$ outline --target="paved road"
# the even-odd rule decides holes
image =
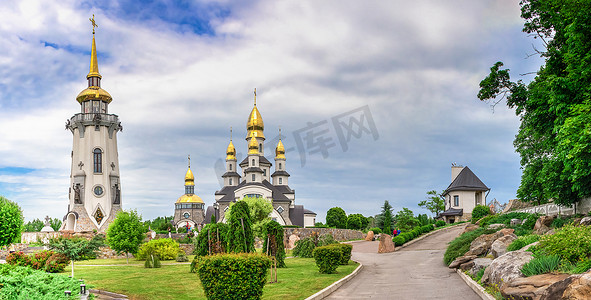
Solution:
[[[353,243],[353,259],[362,263],[364,267],[360,274],[331,294],[327,299],[445,299],[480,300],[479,296],[471,290],[455,272],[444,265],[443,260],[443,255],[448,242],[452,240],[460,234],[465,226],[460,226],[440,231],[415,243],[393,253],[377,254],[378,242],[361,242]]]

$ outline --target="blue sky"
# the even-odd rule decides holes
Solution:
[[[94,14],[98,25],[96,37],[103,86],[114,98],[109,111],[120,116],[125,130],[118,135],[123,208],[136,209],[147,219],[173,214],[173,202],[182,195],[187,154],[191,154],[197,194],[209,205],[213,204],[214,192],[219,189],[219,166],[230,137],[229,128],[234,127],[234,143],[239,153],[246,153],[246,122],[253,102],[253,89],[257,87],[257,105],[265,122],[266,154],[271,159],[280,126],[287,151],[290,186],[296,190],[296,202],[318,213],[322,222],[329,207],[340,206],[348,213],[378,214],[385,199],[398,210],[405,206],[417,213],[427,212],[416,205],[430,189],[443,190],[450,184],[451,162],[468,166],[492,189],[487,199],[505,202],[515,197],[521,174],[518,156],[511,145],[520,123],[514,112],[499,104],[495,109],[477,100],[478,84],[495,61],[504,61],[514,78],[529,82],[534,76],[521,74],[537,71],[543,61],[538,57],[527,57],[539,42],[521,32],[518,0],[486,1],[251,1],[237,4],[230,1],[71,1],[11,0],[0,2],[0,140],[0,194],[19,203],[27,220],[49,216],[61,218],[66,213],[72,136],[63,123],[80,109],[74,97],[86,87],[92,31],[88,18]],[[363,113],[365,125],[372,121],[376,129],[357,132],[343,144],[333,121],[339,116],[348,125],[353,115],[358,121]],[[299,145],[296,138],[308,132],[322,136],[330,147],[323,149]]]

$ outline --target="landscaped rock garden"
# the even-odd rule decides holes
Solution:
[[[554,216],[542,216],[524,213],[511,213],[504,215],[496,215],[484,217],[475,224],[469,224],[461,235],[450,243],[444,258],[449,267],[463,270],[498,299],[591,299],[591,224],[591,217],[565,219]]]

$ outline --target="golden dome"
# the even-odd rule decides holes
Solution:
[[[186,174],[185,179],[185,185],[194,185],[194,177],[192,172],[189,168]]]
[[[79,93],[76,99],[79,103],[90,100],[100,100],[109,103],[113,100],[111,96],[108,92],[101,88],[96,86],[91,86]]]
[[[236,155],[235,157],[236,152],[235,148],[232,142],[231,140],[227,148],[226,153],[227,155],[226,160],[236,160]]]
[[[263,133],[264,127],[264,125],[262,117],[255,104],[249,116],[247,123],[247,139],[248,139],[254,136],[255,137],[265,138]]]
[[[177,199],[176,203],[204,203],[202,199],[198,196],[193,194],[185,194]]]
[[[259,147],[255,137],[251,137],[248,146],[248,154],[259,154]]]
[[[285,154],[285,149],[283,144],[281,140],[280,140],[277,145],[276,150],[276,155],[275,159],[286,159]]]

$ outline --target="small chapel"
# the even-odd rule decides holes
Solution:
[[[273,210],[270,214],[271,219],[282,225],[294,225],[302,227],[315,226],[316,213],[306,209],[301,205],[296,205],[295,190],[289,187],[288,180],[291,175],[287,172],[285,148],[280,138],[275,149],[275,168],[272,174],[272,163],[265,156],[264,141],[265,141],[263,120],[256,103],[256,88],[254,95],[254,105],[248,118],[246,126],[247,132],[246,139],[247,156],[238,164],[236,154],[236,149],[231,138],[226,150],[226,172],[221,176],[223,180],[223,187],[215,193],[215,203],[207,208],[204,223],[210,223],[212,215],[217,222],[226,222],[225,214],[231,203],[247,197],[259,197],[267,200],[273,205]]]
[[[176,228],[199,229],[204,220],[204,203],[202,199],[195,194],[195,179],[190,167],[190,156],[189,159],[189,165],[184,179],[185,183],[185,194],[179,197],[175,203],[173,224]]]

